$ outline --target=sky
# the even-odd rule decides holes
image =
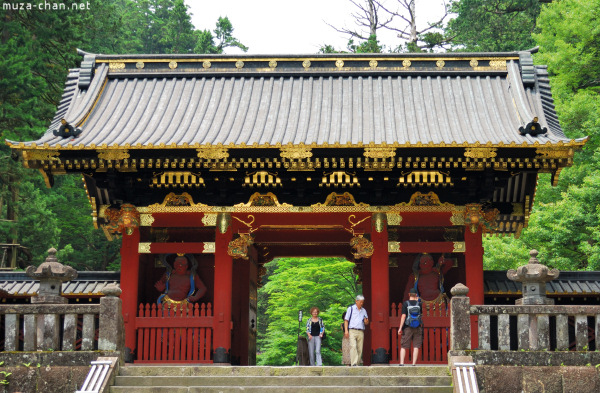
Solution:
[[[354,29],[355,25],[351,14],[358,9],[348,0],[193,0],[185,0],[192,14],[192,22],[197,30],[214,30],[218,18],[227,16],[233,25],[233,35],[249,48],[248,54],[310,54],[317,53],[320,47],[325,44],[333,45],[337,49],[345,49],[349,37],[334,30],[328,23],[339,28],[346,27]],[[416,0],[417,27],[427,26],[427,22],[437,21],[443,14],[442,0]],[[395,33],[389,32],[378,35],[380,43],[396,47],[399,43]],[[239,49],[228,48],[225,53],[232,54],[242,53]],[[386,0],[387,6],[397,4],[397,0]]]

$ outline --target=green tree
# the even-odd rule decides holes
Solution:
[[[458,15],[449,21],[444,34],[451,39],[452,47],[456,50],[472,51],[476,52],[485,51],[497,52],[523,50],[532,48],[535,44],[532,34],[537,31],[536,26],[536,19],[540,11],[540,0],[453,0],[450,7],[451,12]]]
[[[342,314],[360,290],[356,276],[353,272],[354,263],[338,258],[284,258],[270,262],[266,265],[277,264],[267,282],[259,292],[259,300],[262,292],[268,294],[266,313],[269,323],[264,332],[260,330],[261,324],[259,320],[258,363],[262,365],[292,365],[295,361],[298,331],[304,336],[307,318],[311,307],[316,306],[321,310],[320,316],[323,318],[327,335],[321,350],[324,365],[339,365],[341,361],[341,346],[342,332],[340,327]],[[304,315],[303,322],[298,326],[298,310],[302,310]]]
[[[587,136],[591,137],[583,150],[576,153],[573,166],[562,171],[558,186],[553,188],[547,175],[540,176],[539,186],[529,225],[511,248],[503,249],[501,253],[494,253],[493,249],[500,250],[498,240],[486,238],[486,266],[502,266],[503,260],[510,265],[518,259],[523,265],[528,258],[522,251],[534,248],[540,250],[540,260],[550,266],[565,270],[600,270],[600,180],[599,175],[600,163],[598,135],[600,131],[600,43],[600,28],[597,22],[600,15],[600,0],[562,0],[543,7],[537,22],[540,32],[533,36],[540,47],[539,52],[534,58],[537,63],[548,65],[556,108],[562,127],[567,135],[572,138]]]
[[[233,28],[232,24],[227,17],[219,17],[214,32],[214,36],[209,30],[196,31],[197,39],[195,50],[196,53],[211,54],[222,54],[226,48],[237,48],[245,52],[249,49],[233,36]]]

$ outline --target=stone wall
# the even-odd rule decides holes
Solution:
[[[81,387],[90,369],[90,362],[100,357],[119,357],[120,353],[112,351],[79,351],[75,352],[0,352],[0,370],[12,374],[7,377],[0,373],[0,382],[3,378],[9,383],[0,385],[0,393],[34,393],[38,392],[51,393],[57,393],[74,392]]]
[[[513,393],[517,392],[534,393],[596,393],[600,391],[600,371],[593,365],[587,366],[510,366],[484,365],[475,367],[480,393]]]

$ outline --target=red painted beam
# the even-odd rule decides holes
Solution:
[[[207,213],[189,212],[179,212],[177,213],[152,213],[152,217],[154,220],[151,225],[151,227],[203,227],[205,226],[202,220]]]
[[[267,245],[280,244],[288,244],[292,243],[299,244],[304,244],[321,243],[325,242],[329,244],[333,243],[337,243],[349,245],[352,235],[350,232],[342,229],[336,230],[291,230],[287,229],[275,230],[262,230],[262,229],[253,233],[255,242]]]
[[[454,252],[454,242],[400,242],[400,253],[423,253],[425,252],[430,253],[450,253]]]
[[[188,242],[180,243],[173,242],[169,243],[151,243],[150,248],[150,254],[182,253],[197,254],[203,253],[207,248],[206,243],[202,242]]]
[[[452,212],[401,212],[400,215],[402,219],[400,226],[403,227],[425,227],[448,226],[452,226],[453,224],[450,220],[452,216]]]
[[[371,213],[367,212],[349,212],[339,213],[334,213],[232,213],[232,222],[235,231],[247,229],[250,224],[252,228],[269,229],[292,229],[296,228],[311,229],[341,229],[346,228],[350,229],[352,225],[358,223],[353,229],[357,232],[365,233],[370,231],[371,219]]]

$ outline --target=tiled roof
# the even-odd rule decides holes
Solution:
[[[34,143],[39,147],[95,149],[102,146],[135,148],[204,146],[221,144],[229,147],[294,145],[331,146],[391,145],[398,146],[434,145],[490,145],[495,146],[572,143],[562,132],[554,110],[545,67],[524,66],[532,56],[527,52],[516,53],[468,54],[383,55],[374,56],[354,55],[268,58],[264,57],[173,56],[160,58],[148,55],[128,56],[95,56],[85,70],[72,70],[55,118],[47,132],[40,140],[21,144],[10,142],[15,147],[28,148]],[[81,135],[73,139],[54,136],[52,131],[58,128],[62,118],[82,129]],[[541,127],[548,127],[547,135],[522,136],[518,130],[537,117]],[[89,75],[92,70],[95,74],[88,86],[88,77],[78,83],[82,73]]]
[[[102,290],[109,284],[119,284],[120,280],[120,272],[78,272],[78,276],[76,279],[62,283],[62,292],[64,296],[72,296],[76,297],[89,296],[103,296]],[[39,282],[32,279],[23,272],[0,272],[0,291],[4,296],[19,297],[37,295],[39,288]]]
[[[562,295],[578,296],[589,295],[600,295],[600,272],[596,271],[591,272],[569,271],[561,271],[558,279],[546,283],[546,290],[548,295],[553,295],[557,296]],[[484,271],[484,293],[487,295],[521,295],[521,283],[509,280],[506,275],[506,271]]]

